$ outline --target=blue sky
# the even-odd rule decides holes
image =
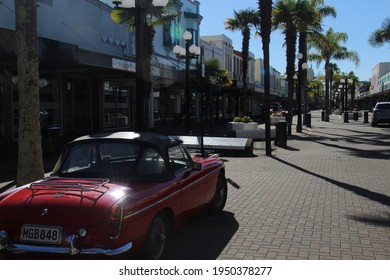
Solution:
[[[358,52],[360,59],[360,63],[357,68],[354,63],[347,61],[334,61],[339,67],[342,72],[347,72],[354,71],[361,81],[370,79],[372,68],[380,62],[390,62],[390,45],[386,44],[379,48],[374,48],[368,44],[368,38],[370,34],[381,26],[383,21],[386,17],[390,17],[390,0],[325,0],[325,4],[335,6],[337,13],[337,17],[333,18],[329,17],[324,20],[324,31],[331,27],[337,32],[344,32],[348,34],[348,41],[343,45],[349,49]],[[203,17],[200,29],[201,35],[215,35],[224,34],[233,40],[234,49],[241,51],[242,33],[238,31],[233,32],[229,30],[225,30],[224,21],[228,18],[233,16],[233,10],[237,11],[249,8],[257,8],[258,4],[258,0],[198,0],[201,2],[200,13]],[[278,31],[274,31],[271,36],[271,55],[270,59],[271,65],[281,73],[285,73],[286,57],[286,50],[282,47],[284,39],[282,34]],[[255,58],[263,58],[261,40],[258,36],[250,41],[250,51],[255,54]],[[313,69],[316,75],[324,73],[323,65],[318,66],[315,62],[309,62]]]

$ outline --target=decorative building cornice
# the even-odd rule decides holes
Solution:
[[[194,13],[184,12],[184,16],[185,18],[197,20],[199,22],[201,22],[203,18],[204,17],[199,14]]]

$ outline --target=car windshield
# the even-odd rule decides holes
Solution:
[[[390,103],[386,103],[382,104],[377,104],[376,109],[383,110],[390,110]]]
[[[97,143],[93,142],[72,146],[65,155],[65,158],[58,171],[54,172],[56,176],[65,177],[104,178],[116,181],[132,180],[151,180],[159,178],[166,174],[166,165],[164,159],[158,151],[149,147],[145,147],[132,143],[111,142]]]

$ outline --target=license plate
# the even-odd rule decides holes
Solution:
[[[23,225],[21,229],[21,241],[30,242],[36,242],[48,244],[57,244],[61,243],[61,228],[59,227],[42,226],[34,225]]]

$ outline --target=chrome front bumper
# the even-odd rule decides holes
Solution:
[[[79,248],[75,245],[77,240],[80,236],[73,235],[68,238],[69,247],[62,247],[48,246],[36,245],[18,244],[9,242],[9,238],[7,233],[3,229],[0,232],[0,251],[4,250],[8,252],[24,252],[47,253],[63,254],[74,255],[103,255],[112,256],[121,254],[131,250],[132,246],[132,242],[127,243],[120,247],[113,249],[95,248],[97,247],[85,248]]]

